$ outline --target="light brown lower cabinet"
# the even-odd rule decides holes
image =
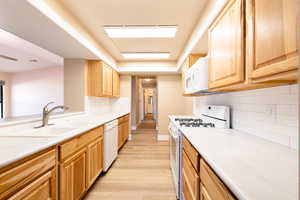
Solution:
[[[184,192],[185,200],[199,200],[199,187],[200,181],[198,173],[199,172],[195,170],[185,151],[183,151],[183,176],[185,180],[185,188]]]
[[[212,200],[212,198],[211,198],[206,190],[206,189],[201,183],[200,188],[200,200]]]
[[[206,189],[207,192],[211,198],[211,199],[216,200],[234,200],[236,199],[232,194],[230,191],[224,184],[221,180],[216,174],[205,161],[206,160],[201,159],[200,162],[200,178],[201,182]]]
[[[51,148],[30,156],[5,167],[0,169],[0,200],[8,200],[6,199],[15,200],[23,199],[30,200],[36,199],[47,200],[56,200],[56,152],[55,148]]]
[[[91,186],[103,169],[103,137],[101,137],[94,142],[89,145],[88,148],[88,152],[87,156],[88,160],[87,184],[88,187]]]
[[[59,146],[60,161],[59,168],[60,168],[59,185],[60,200],[78,200],[82,198],[89,188],[94,182],[102,171],[103,167],[103,125],[87,132],[64,143]]]
[[[118,118],[118,149],[120,149],[124,144],[127,140],[129,136],[129,115],[129,114],[122,117]]]
[[[183,189],[183,195],[185,200],[237,200],[231,192],[201,156],[188,140],[187,138],[183,137],[183,150],[182,154],[183,160],[183,167],[182,171],[183,171],[182,177]],[[194,164],[196,160],[199,164]]]
[[[86,149],[85,149],[81,151],[70,157],[70,158],[60,165],[60,199],[63,200],[76,200],[80,199],[83,195],[85,191],[86,187],[86,153],[87,155]]]
[[[103,170],[103,126],[100,126],[61,143],[11,164],[0,169],[0,200],[78,200],[82,198]]]

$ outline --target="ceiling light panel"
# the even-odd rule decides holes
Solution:
[[[152,53],[122,53],[122,56],[126,59],[168,59],[170,57],[170,53],[154,53],[150,52]]]
[[[172,38],[176,36],[177,28],[177,26],[105,26],[104,29],[108,36],[112,38]]]

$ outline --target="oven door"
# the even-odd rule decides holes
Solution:
[[[170,135],[170,165],[173,177],[176,194],[177,199],[180,199],[180,183],[179,183],[181,175],[180,177],[180,136],[179,131],[174,128],[173,129],[169,127]]]

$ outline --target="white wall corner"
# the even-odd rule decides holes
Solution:
[[[164,135],[158,134],[157,136],[157,140],[160,141],[168,141],[169,139],[169,135]]]
[[[132,140],[132,134],[129,134],[128,139],[128,140]]]

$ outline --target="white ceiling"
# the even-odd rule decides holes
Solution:
[[[163,0],[159,1],[147,0],[89,0],[87,4],[87,0],[60,0],[65,8],[69,10],[89,31],[117,61],[124,61],[119,52],[171,52],[171,56],[169,60],[177,60],[187,41],[190,35],[198,21],[202,10],[208,0]],[[178,25],[178,30],[175,38],[167,39],[168,38],[150,39],[131,39],[109,38],[105,33],[103,29],[103,25]]]
[[[47,17],[41,13],[26,1],[24,0],[5,0],[1,1],[0,12],[0,28],[16,35],[39,46],[65,58],[76,58],[95,59],[99,58],[96,56],[85,47],[77,41],[71,36],[59,27]]]
[[[43,68],[57,66],[63,66],[64,60],[63,58],[52,53],[37,46],[14,35],[0,29],[0,55],[3,56],[12,58],[17,60],[6,59],[0,56],[0,72],[17,72],[26,71]],[[32,62],[29,60],[36,60],[36,62]]]

